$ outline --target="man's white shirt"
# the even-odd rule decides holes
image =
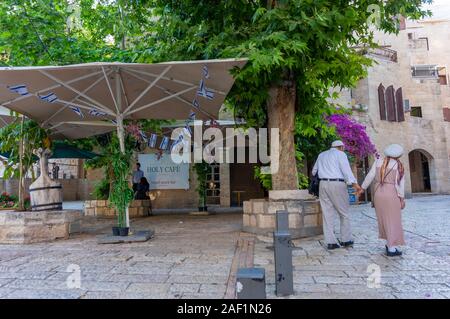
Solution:
[[[358,183],[355,178],[351,169],[349,161],[346,154],[342,151],[335,148],[332,148],[328,150],[320,153],[313,168],[312,173],[314,176],[318,172],[320,179],[343,179],[348,184]]]

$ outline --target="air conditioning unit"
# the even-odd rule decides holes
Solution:
[[[404,99],[404,112],[410,112],[411,110],[410,103],[409,99]]]

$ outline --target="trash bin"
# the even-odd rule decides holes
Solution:
[[[236,289],[237,299],[266,299],[265,276],[265,268],[239,268],[237,273],[236,284]]]

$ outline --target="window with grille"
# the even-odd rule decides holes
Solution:
[[[419,66],[415,66],[411,67],[412,75],[413,77],[422,78],[438,78],[439,73],[436,65],[421,65]]]
[[[206,195],[207,205],[220,205],[220,191],[221,187],[220,178],[220,165],[218,164],[212,164],[210,165],[211,169],[210,171],[207,175]]]

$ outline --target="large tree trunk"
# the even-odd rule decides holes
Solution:
[[[279,168],[278,173],[272,175],[272,190],[294,190],[298,189],[298,181],[297,168],[295,154],[294,134],[295,126],[295,114],[296,92],[294,81],[286,81],[280,86],[274,86],[269,90],[268,113],[268,128],[279,128],[279,136],[280,140],[279,145]]]

